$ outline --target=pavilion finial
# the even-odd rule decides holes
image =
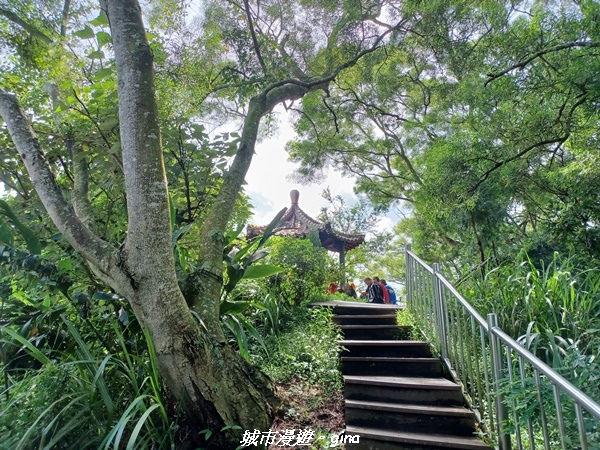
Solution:
[[[295,190],[290,191],[291,204],[293,205],[297,205],[299,200],[299,191],[294,189]]]

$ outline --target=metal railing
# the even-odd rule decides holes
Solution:
[[[600,405],[574,386],[499,328],[496,313],[488,314],[486,321],[441,274],[438,265],[428,266],[406,246],[406,281],[407,307],[413,312],[419,327],[437,350],[451,376],[462,385],[464,394],[478,418],[482,438],[500,450],[522,449],[600,450]]]

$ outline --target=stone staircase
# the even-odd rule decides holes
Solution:
[[[340,343],[345,349],[341,354],[342,371],[344,378],[346,449],[399,450],[428,450],[451,449],[490,450],[490,446],[475,436],[476,425],[474,413],[466,408],[460,385],[443,377],[441,361],[433,356],[428,342],[409,340],[410,328],[396,325],[397,306],[347,302],[328,302],[320,305],[333,307],[334,320],[341,328],[345,338]],[[360,435],[359,442],[352,443],[350,436]]]

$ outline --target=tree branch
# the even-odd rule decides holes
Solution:
[[[107,242],[94,235],[77,216],[71,206],[66,202],[43,153],[39,143],[16,97],[0,89],[0,115],[4,118],[13,141],[28,172],[33,185],[50,217],[63,235],[75,249],[104,274],[103,280],[118,279],[118,271],[114,262],[115,249]]]
[[[485,87],[491,82],[503,76],[513,70],[518,69],[522,69],[532,61],[549,53],[560,51],[565,49],[581,47],[592,48],[600,47],[600,42],[584,41],[575,41],[558,45],[544,49],[533,54],[529,57],[519,63],[515,64],[500,72],[488,74],[488,78],[484,84]]]
[[[0,181],[4,183],[6,187],[7,187],[13,190],[22,197],[27,200],[30,198],[29,195],[26,191],[21,192],[16,186],[16,185],[11,182],[4,174],[0,173]]]
[[[4,8],[0,8],[0,15],[5,17],[12,22],[18,25],[26,31],[46,43],[50,44],[54,41],[40,30],[36,27],[30,24],[13,12]]]
[[[267,69],[263,58],[260,49],[260,45],[258,42],[253,24],[248,0],[243,0],[244,4],[244,8],[247,20],[248,25],[252,39],[254,50],[257,56],[259,62],[263,71],[264,75],[267,75]]]
[[[88,227],[93,226],[93,212],[89,197],[89,178],[88,161],[79,144],[74,144],[71,139],[67,139],[67,144],[72,155],[72,163],[74,182],[73,181],[72,200],[73,208],[84,224]]]
[[[557,143],[561,144],[565,142],[569,136],[568,133],[564,135],[557,138],[548,139],[543,141],[538,142],[527,147],[511,157],[501,161],[496,162],[491,168],[486,171],[473,187],[470,188],[468,192],[472,194],[488,179],[491,174],[503,166],[523,156],[532,150],[539,147],[550,144]]]
[[[71,0],[65,0],[63,7],[61,24],[60,33],[63,38],[66,37],[67,27],[69,19],[69,13]]]
[[[218,305],[222,283],[224,238],[223,234],[234,207],[235,201],[243,183],[253,156],[261,118],[270,112],[278,104],[299,99],[308,93],[320,89],[327,89],[328,85],[345,69],[352,67],[363,57],[379,49],[382,41],[401,24],[384,32],[374,40],[372,46],[357,53],[354,57],[349,59],[324,75],[304,80],[293,78],[288,78],[274,82],[265,87],[261,93],[251,98],[241,134],[239,146],[229,171],[225,174],[222,186],[202,227],[199,246],[200,253],[199,262],[200,268],[196,283],[202,286],[202,291],[197,293],[193,301],[193,308],[202,313],[218,310]]]

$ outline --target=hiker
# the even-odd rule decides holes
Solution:
[[[390,303],[390,297],[388,291],[385,286],[386,285],[382,284],[379,278],[380,277],[374,276],[373,278],[373,282],[379,284],[381,287],[383,292],[384,302],[388,304]]]
[[[381,282],[387,291],[390,299],[390,303],[394,305],[398,304],[397,303],[397,299],[395,291],[391,286],[387,284],[386,280],[382,279],[381,278]]]
[[[342,289],[345,294],[353,298],[357,298],[357,296],[356,292],[352,287],[350,284],[345,284]]]
[[[383,292],[384,290],[379,283],[374,282],[374,280],[369,277],[363,279],[367,286],[366,292],[363,293],[366,294],[369,303],[373,303],[384,304],[384,296]]]

